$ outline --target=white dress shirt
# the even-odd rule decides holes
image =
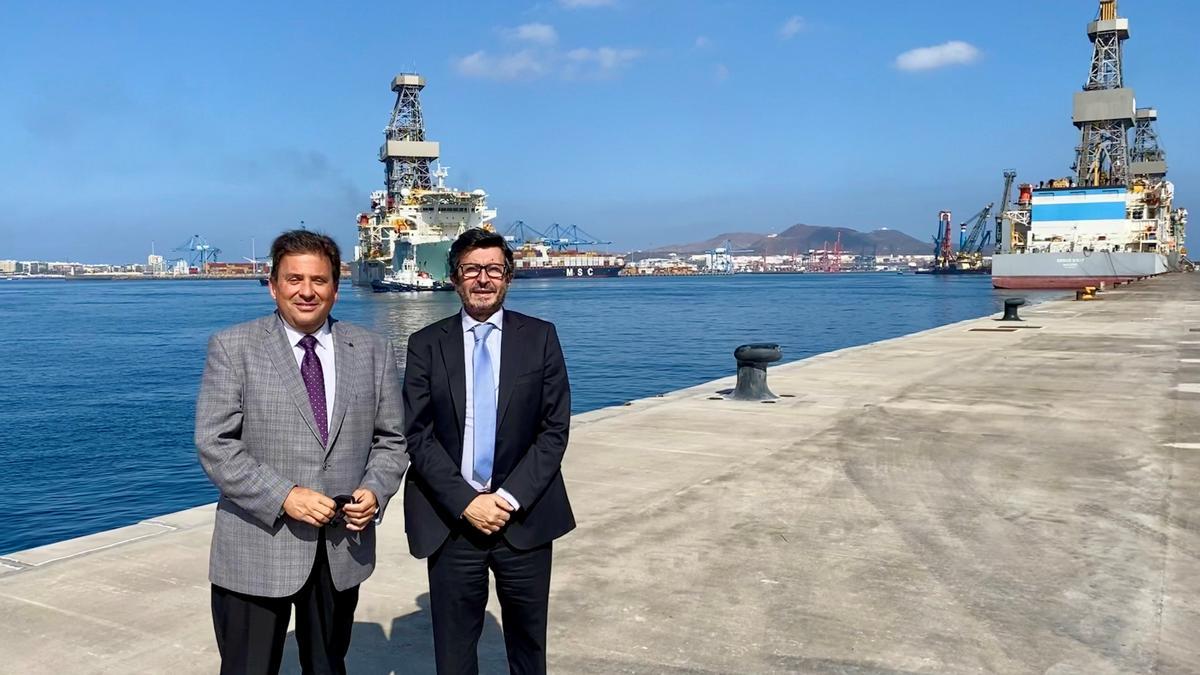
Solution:
[[[466,404],[462,460],[460,470],[463,477],[472,487],[481,492],[490,491],[490,482],[483,486],[473,479],[474,430],[473,398],[474,378],[473,367],[475,343],[474,327],[482,323],[489,323],[495,327],[486,338],[484,347],[489,354],[493,370],[493,381],[495,389],[494,399],[498,405],[501,361],[501,351],[504,309],[500,309],[484,322],[477,321],[464,311],[461,312],[462,321],[466,384],[465,398]],[[520,509],[519,503],[513,496],[503,489],[496,489],[497,493],[512,505],[514,509]],[[497,432],[499,429],[499,419],[497,419]]]
[[[328,319],[322,327],[312,334],[317,341],[315,351],[321,365],[323,376],[326,404],[327,430],[331,422],[334,403],[335,381],[336,376],[334,342]],[[300,341],[306,334],[299,331],[284,321],[281,316],[280,320],[284,327],[289,342],[293,347],[293,352],[299,369],[302,363],[305,352],[304,348],[299,345]]]

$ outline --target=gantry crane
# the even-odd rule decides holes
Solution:
[[[191,254],[189,258],[190,266],[195,268],[202,274],[206,273],[208,263],[216,262],[222,250],[212,245],[199,235],[195,234],[187,241],[171,250],[178,252],[187,252]]]
[[[547,236],[543,233],[532,227],[520,220],[515,220],[507,229],[504,233],[506,239],[519,245],[530,244],[545,244],[547,241]]]
[[[828,240],[824,242],[821,256],[819,263],[818,271],[827,272],[841,272],[841,259],[843,251],[841,241],[842,232],[838,229],[836,240],[831,253]]]
[[[754,249],[735,249],[731,240],[727,239],[722,247],[717,247],[703,251],[708,257],[708,266],[711,271],[718,274],[733,274],[735,270],[732,256],[736,254],[754,253]]]
[[[607,245],[613,243],[609,241],[600,241],[591,235],[575,225],[564,227],[555,222],[545,233],[544,241],[547,245],[560,251],[584,246]]]

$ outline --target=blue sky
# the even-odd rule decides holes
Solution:
[[[235,260],[300,221],[333,234],[348,252],[355,242],[354,216],[383,181],[377,152],[393,101],[389,79],[398,72],[418,70],[429,82],[422,96],[428,135],[440,143],[452,186],[487,189],[501,228],[517,218],[537,227],[575,224],[626,249],[702,239],[724,231],[778,232],[797,222],[868,229],[891,226],[927,240],[941,208],[964,217],[999,197],[1005,167],[1032,181],[1068,174],[1077,137],[1070,123],[1071,96],[1085,81],[1091,52],[1084,25],[1096,15],[1095,0],[853,2],[633,0],[493,1],[447,3],[382,2],[24,3],[6,7],[0,37],[0,258],[123,261],[143,259],[153,241],[161,253],[199,232]],[[1181,205],[1199,194],[1197,60],[1193,46],[1200,5],[1190,0],[1120,0],[1133,29],[1126,51],[1126,78],[1141,105],[1154,105]]]

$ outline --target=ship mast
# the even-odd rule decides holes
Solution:
[[[1136,125],[1134,131],[1134,140],[1130,152],[1130,171],[1132,175],[1153,180],[1160,180],[1165,177],[1167,170],[1164,150],[1160,146],[1156,129],[1157,111],[1153,108],[1137,108],[1136,113]]]
[[[439,143],[426,140],[419,95],[425,84],[424,78],[416,74],[400,74],[394,78],[391,88],[397,95],[390,121],[385,130],[385,140],[380,149],[380,161],[384,162],[388,209],[399,203],[410,194],[412,189],[430,189],[432,185],[430,164],[439,157]]]
[[[1093,56],[1088,80],[1083,90],[1074,95],[1073,124],[1082,131],[1074,168],[1080,185],[1127,185],[1130,178],[1128,132],[1135,124],[1135,107],[1133,90],[1123,85],[1122,43],[1129,37],[1129,21],[1117,15],[1117,0],[1099,0],[1099,18],[1088,25],[1088,35],[1094,46]]]

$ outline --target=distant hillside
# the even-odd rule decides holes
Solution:
[[[881,229],[870,232],[862,232],[852,229],[797,224],[780,233],[775,238],[765,238],[755,243],[754,247],[764,254],[799,253],[833,246],[840,232],[842,250],[851,253],[860,253],[864,251],[868,254],[886,255],[928,253],[933,243],[928,244],[896,230]]]
[[[914,238],[902,232],[886,229],[864,232],[848,228],[796,224],[774,236],[762,234],[741,232],[720,234],[704,241],[658,247],[641,253],[641,257],[673,253],[684,254],[699,253],[715,248],[724,246],[727,240],[731,242],[734,248],[751,250],[755,255],[776,255],[799,254],[828,247],[832,248],[840,232],[842,250],[848,253],[874,253],[878,255],[923,254],[931,252],[932,244]]]
[[[626,255],[626,260],[633,261],[664,256],[671,253],[682,254],[700,253],[717,248],[726,246],[726,241],[731,242],[734,249],[749,249],[756,243],[764,239],[766,235],[759,233],[737,232],[730,232],[716,235],[709,239],[702,241],[689,243],[668,245],[632,252]]]

